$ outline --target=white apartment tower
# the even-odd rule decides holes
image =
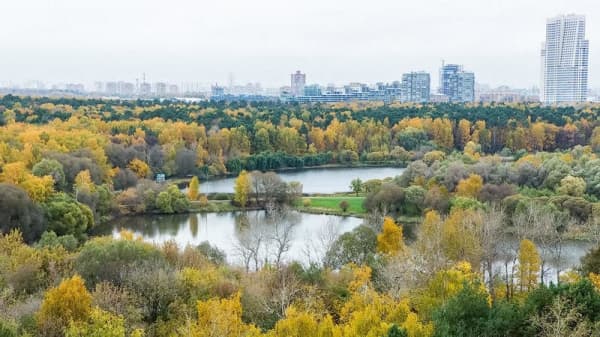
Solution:
[[[572,14],[563,15],[548,19],[546,25],[546,41],[542,44],[541,59],[542,70],[541,89],[541,101],[546,104],[551,104],[563,102],[582,102],[587,100],[588,74],[588,63],[589,41],[585,39],[585,16]]]
[[[305,74],[300,72],[301,71],[296,71],[296,73],[291,74],[291,94],[294,96],[300,96],[304,95],[304,90],[306,82],[306,76]]]

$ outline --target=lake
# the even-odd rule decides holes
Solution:
[[[353,179],[360,178],[363,182],[372,179],[381,179],[389,177],[394,177],[402,174],[405,168],[381,167],[357,167],[353,168],[319,168],[276,172],[285,182],[298,181],[303,185],[303,192],[311,194],[318,193],[329,194],[339,192],[346,192],[350,191],[350,183]],[[235,177],[205,181],[201,181],[200,186],[201,193],[233,193]]]
[[[227,261],[234,264],[241,264],[244,247],[255,244],[259,238],[262,242],[260,253],[262,260],[267,259],[271,260],[275,246],[274,228],[279,228],[281,234],[285,229],[290,229],[290,242],[289,249],[284,256],[285,261],[297,260],[303,263],[320,260],[324,252],[323,245],[345,232],[349,231],[363,223],[362,219],[353,217],[344,217],[302,213],[291,211],[282,219],[274,219],[267,217],[265,211],[246,211],[248,212],[205,213],[170,215],[147,215],[126,217],[120,218],[108,224],[100,227],[97,234],[119,236],[120,229],[127,229],[143,237],[145,241],[159,244],[169,240],[175,240],[181,248],[189,244],[195,246],[205,241],[227,253]]]

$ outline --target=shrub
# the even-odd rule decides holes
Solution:
[[[343,212],[346,212],[348,209],[350,205],[349,205],[348,201],[344,200],[342,200],[339,204],[339,206]]]

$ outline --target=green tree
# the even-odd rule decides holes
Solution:
[[[86,242],[75,261],[75,269],[86,281],[90,286],[94,286],[97,282],[108,281],[118,285],[122,284],[125,272],[134,266],[149,261],[158,260],[160,261],[164,259],[160,251],[150,244],[141,241],[120,239],[122,240],[118,240],[108,237],[99,237]]]
[[[389,337],[408,337],[408,334],[406,330],[402,328],[398,327],[398,325],[394,324],[393,324],[388,331],[386,336]]]
[[[89,207],[76,201],[65,193],[58,193],[49,199],[45,206],[45,212],[48,223],[48,230],[54,231],[58,236],[67,235],[72,235],[79,239],[83,239],[87,230],[94,226],[94,217],[92,212]]]
[[[32,169],[32,173],[38,177],[49,176],[53,177],[55,187],[59,190],[64,190],[66,187],[66,183],[65,174],[61,163],[54,159],[43,159],[43,160],[34,165]]]
[[[477,284],[473,285],[465,283],[460,291],[445,304],[435,312],[433,318],[434,326],[436,327],[434,337],[441,337],[454,336],[471,337],[489,336],[487,329],[487,323],[490,316],[490,308],[488,302],[488,296]]]
[[[363,187],[363,183],[361,179],[359,178],[357,178],[353,180],[352,179],[350,187],[353,192],[358,196],[358,194],[362,191]]]

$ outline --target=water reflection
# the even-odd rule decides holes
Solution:
[[[182,247],[188,245],[196,245],[206,241],[224,251],[230,263],[246,265],[248,246],[255,246],[252,256],[253,266],[276,262],[278,254],[283,261],[297,260],[304,263],[309,263],[309,253],[313,255],[310,259],[317,259],[315,249],[306,248],[319,242],[321,233],[329,227],[335,227],[336,235],[349,231],[361,224],[363,219],[348,217],[342,217],[301,213],[293,211],[287,212],[283,215],[269,216],[263,211],[247,211],[249,212],[207,213],[168,215],[146,215],[120,218],[97,229],[95,234],[117,236],[123,228],[143,237],[147,241],[159,244],[169,240],[174,240]],[[280,238],[289,236],[285,241]]]

